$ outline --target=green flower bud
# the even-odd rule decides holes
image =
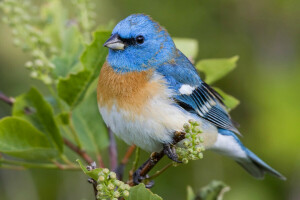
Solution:
[[[99,176],[98,178],[98,182],[102,182],[105,181],[105,177],[103,176]]]
[[[114,190],[115,188],[115,186],[111,183],[109,184],[108,184],[107,188],[110,190]]]
[[[189,141],[185,140],[183,143],[184,146],[188,147],[189,143]]]
[[[123,183],[119,186],[120,190],[125,190],[125,184]]]
[[[131,187],[127,184],[125,184],[125,188],[126,190],[130,190]]]
[[[201,152],[202,148],[200,147],[196,147],[196,151],[197,153]]]
[[[121,181],[117,180],[116,181],[115,179],[114,184],[119,187],[122,183]]]
[[[123,193],[124,197],[128,197],[129,195],[129,191],[125,190]]]
[[[27,61],[25,64],[25,67],[29,69],[33,67],[33,63],[31,61]]]
[[[113,196],[117,198],[120,197],[120,193],[117,191],[116,190],[113,194]]]
[[[114,172],[110,172],[109,175],[111,179],[116,179],[116,173]]]
[[[182,161],[185,165],[186,164],[188,163],[188,159],[187,158],[183,158]]]
[[[38,73],[36,71],[32,71],[30,74],[30,77],[35,78],[39,77],[38,76]]]
[[[103,185],[99,184],[98,184],[96,188],[97,188],[98,192],[99,191],[103,189]]]
[[[203,153],[198,153],[198,155],[197,155],[199,159],[202,159],[203,157]]]
[[[109,169],[105,168],[101,171],[105,174],[108,174],[109,173]]]

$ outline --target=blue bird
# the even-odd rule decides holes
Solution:
[[[113,30],[110,38],[105,42],[104,46],[109,48],[109,53],[100,73],[99,78],[97,92],[98,107],[105,122],[115,134],[129,144],[134,144],[149,152],[159,151],[166,148],[168,157],[176,161],[176,156],[169,152],[167,147],[172,143],[174,132],[182,130],[184,124],[191,119],[200,122],[205,148],[229,157],[234,160],[253,176],[260,179],[267,173],[282,179],[286,178],[272,168],[244,146],[236,135],[239,133],[225,107],[222,97],[200,78],[194,66],[182,52],[177,49],[172,39],[166,30],[148,16],[141,14],[133,14],[118,23]]]

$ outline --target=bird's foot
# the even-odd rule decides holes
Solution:
[[[141,173],[141,168],[140,168],[136,170],[133,175],[133,182],[136,186],[137,185],[141,183],[148,178],[149,178],[149,175],[147,174],[144,176],[143,176],[139,173]],[[153,187],[154,185],[154,181],[152,180],[150,181],[146,183],[145,182],[145,187],[148,188],[148,189]]]
[[[182,163],[182,161],[178,160],[178,155],[176,153],[175,146],[174,146],[171,144],[164,144],[163,146],[163,150],[164,154],[168,156],[168,158],[169,158],[175,162],[180,163]]]

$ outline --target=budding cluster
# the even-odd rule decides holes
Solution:
[[[10,26],[12,31],[12,35],[14,36],[13,43],[15,46],[20,47],[25,51],[30,51],[33,57],[33,61],[28,61],[25,65],[31,72],[31,77],[42,80],[45,84],[50,84],[54,81],[51,74],[55,66],[49,59],[56,54],[58,50],[53,44],[51,38],[46,35],[40,29],[41,24],[41,19],[37,18],[38,14],[36,12],[33,16],[32,12],[36,11],[38,9],[32,5],[30,0],[5,0],[0,3],[0,8],[5,14],[2,21]]]
[[[94,10],[95,6],[96,7],[94,3],[90,0],[71,0],[72,4],[77,8],[78,12],[77,16],[79,25],[83,31],[84,33],[85,38],[88,40],[90,39],[90,33],[92,27],[95,26],[96,22],[95,23],[96,14]]]
[[[189,120],[189,122],[185,124],[184,125],[184,129],[186,133],[185,138],[182,143],[184,147],[176,147],[176,152],[180,160],[185,164],[187,164],[189,160],[193,160],[202,159],[203,157],[203,153],[201,153],[205,150],[203,145],[200,144],[203,143],[203,138],[201,135],[200,124],[197,122],[193,120]]]
[[[105,168],[98,174],[97,187],[97,191],[98,191],[97,195],[97,199],[101,199],[102,200],[107,199],[116,200],[120,197],[128,197],[129,195],[130,186],[119,180],[117,180],[116,173],[112,172],[111,172],[106,168]]]

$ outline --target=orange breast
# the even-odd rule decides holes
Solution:
[[[150,81],[153,74],[153,70],[149,70],[140,72],[117,73],[106,63],[104,63],[99,76],[97,93],[97,97],[99,106],[108,108],[109,109],[115,104],[117,107],[127,111],[133,112],[137,114],[142,112],[145,105],[149,100],[157,94],[162,91],[161,83],[156,81]]]

